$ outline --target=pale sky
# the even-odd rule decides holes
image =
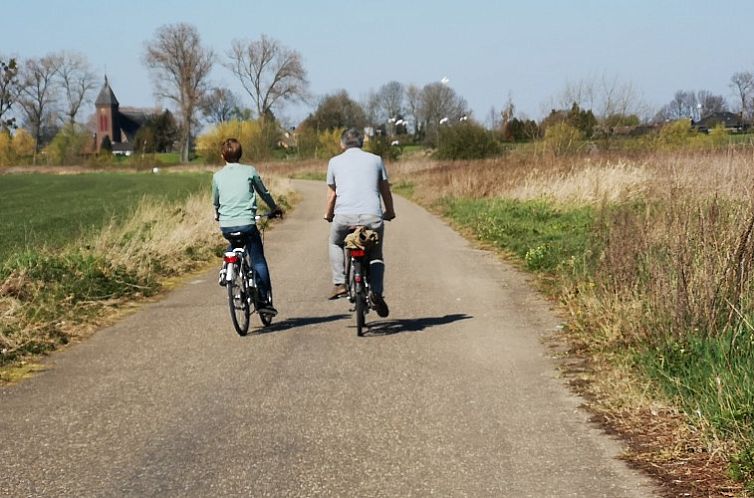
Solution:
[[[357,101],[391,80],[422,85],[447,77],[455,90],[467,100],[476,118],[484,122],[492,106],[501,109],[510,94],[518,111],[537,119],[543,116],[553,98],[570,82],[608,78],[631,84],[655,110],[672,99],[676,90],[708,90],[734,101],[728,85],[733,72],[754,69],[754,1],[646,0],[465,0],[323,0],[255,1],[135,0],[116,2],[85,0],[7,0],[0,7],[0,57],[37,57],[53,51],[68,50],[84,53],[98,76],[106,73],[122,106],[150,107],[156,104],[149,74],[142,61],[145,43],[153,38],[157,27],[185,21],[197,27],[205,46],[211,47],[223,63],[234,38],[256,39],[263,33],[302,53],[314,96],[345,89]],[[252,107],[231,72],[218,64],[212,74],[213,84],[233,88]],[[290,105],[282,114],[294,123],[306,116],[311,107]]]

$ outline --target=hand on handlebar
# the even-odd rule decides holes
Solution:
[[[280,207],[276,207],[275,209],[271,211],[270,216],[270,218],[283,218],[284,211]]]
[[[392,211],[388,211],[384,212],[382,218],[386,221],[390,221],[394,219],[395,219],[396,216],[394,211],[390,210]]]

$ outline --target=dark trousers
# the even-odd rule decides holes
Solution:
[[[271,281],[268,266],[264,254],[263,245],[259,231],[256,225],[242,225],[244,226],[225,227],[221,227],[222,234],[227,238],[229,233],[236,232],[241,232],[243,237],[248,258],[250,257],[252,266],[255,273],[260,294],[264,299],[271,291]],[[233,249],[232,244],[229,244],[228,251]]]

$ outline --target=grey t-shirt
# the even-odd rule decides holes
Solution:
[[[337,194],[334,214],[345,214],[349,215],[370,214],[382,216],[382,207],[379,186],[381,180],[388,181],[388,176],[382,160],[379,156],[366,152],[359,148],[353,147],[346,150],[341,154],[334,157],[328,163],[327,184],[334,188]]]

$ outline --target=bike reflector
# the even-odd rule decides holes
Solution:
[[[359,249],[351,249],[350,252],[351,257],[363,257],[365,254],[365,250]]]
[[[224,261],[227,263],[237,263],[241,260],[240,259],[238,255],[234,253],[225,253],[224,257]]]

